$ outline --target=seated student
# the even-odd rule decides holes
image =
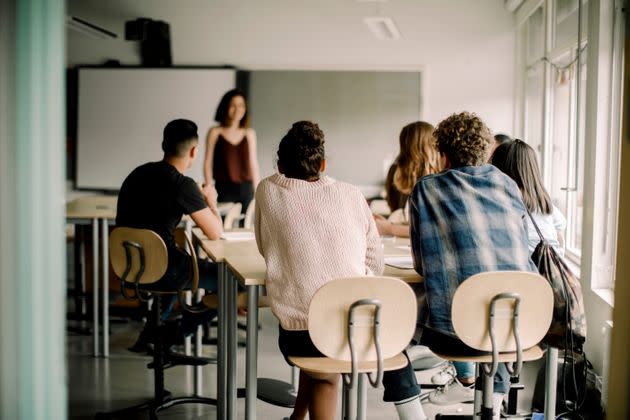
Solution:
[[[394,182],[394,176],[396,172],[397,168],[397,160],[394,160],[389,169],[386,176],[384,185],[385,199],[389,208],[391,214],[392,213],[399,209],[403,209],[405,206],[408,198],[408,194],[403,194],[395,187]]]
[[[511,137],[505,134],[495,134],[494,137],[494,142],[491,148],[488,161],[489,162],[496,148],[502,144],[513,140]]]
[[[564,216],[556,206],[552,204],[551,199],[543,184],[534,149],[523,141],[517,139],[502,144],[496,148],[490,162],[515,181],[521,192],[524,203],[544,237],[560,256],[564,256],[564,246],[563,233],[566,228],[566,220]],[[526,218],[530,255],[541,240],[529,217]]]
[[[396,160],[396,168],[393,172],[392,178],[393,188],[400,196],[399,200],[403,209],[403,216],[402,223],[392,222],[379,215],[374,216],[378,230],[381,235],[392,235],[400,237],[409,237],[409,231],[407,201],[410,193],[418,179],[426,175],[438,172],[440,168],[439,155],[435,143],[435,139],[433,135],[434,127],[426,122],[418,121],[409,124],[402,128],[399,138],[400,152]]]
[[[381,274],[384,267],[380,239],[368,205],[359,189],[349,184],[336,181],[323,174],[325,167],[324,135],[317,124],[307,121],[296,122],[280,142],[277,154],[278,173],[261,181],[256,191],[256,216],[255,231],[258,248],[266,263],[266,285],[272,311],[279,321],[279,347],[286,360],[290,356],[322,356],[310,339],[307,326],[308,308],[313,295],[325,282],[342,277]],[[339,375],[315,375],[301,371],[298,394],[291,419],[304,419],[308,411],[310,420],[335,418]],[[419,401],[419,390],[412,367],[409,363],[405,368],[384,374],[385,400],[396,402],[401,419],[426,419]]]
[[[198,154],[198,137],[196,124],[190,120],[178,119],[168,123],[163,131],[162,149],[165,155],[161,161],[146,163],[133,170],[123,182],[118,196],[116,222],[117,226],[149,229],[157,233],[164,241],[168,250],[168,267],[164,277],[152,286],[157,290],[175,290],[190,286],[191,259],[188,254],[176,246],[174,232],[184,214],[188,214],[209,239],[218,239],[222,231],[221,219],[216,206],[216,192],[212,186],[207,186],[202,189],[190,178],[183,174],[190,167]],[[206,260],[199,259],[199,287],[211,292],[217,291],[217,265]],[[184,312],[181,328],[183,334],[191,334],[199,323],[209,320],[212,313],[208,312],[201,315]],[[149,332],[151,325],[147,324],[133,350],[139,351],[147,348],[142,345],[152,336]]]
[[[492,135],[484,123],[474,114],[464,112],[452,115],[440,123],[435,132],[444,170],[440,173],[423,177],[416,185],[410,197],[411,244],[416,271],[423,276],[427,294],[428,324],[422,331],[421,343],[437,350],[441,348],[451,351],[464,345],[455,335],[451,320],[452,298],[458,285],[471,276],[481,272],[503,270],[520,270],[536,272],[527,248],[527,234],[524,221],[526,210],[516,183],[495,167],[486,163],[492,143]],[[448,386],[431,394],[429,400],[436,404],[449,404],[473,400],[474,364],[454,363],[458,375]],[[494,379],[495,415],[497,419],[502,398],[509,388],[509,376],[505,367],[502,363]]]

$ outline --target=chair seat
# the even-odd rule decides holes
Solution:
[[[440,353],[434,352],[438,357],[452,361],[482,363],[492,363],[492,354],[482,355],[468,355],[460,353]],[[522,356],[522,361],[528,361],[537,360],[543,357],[543,350],[538,346],[534,346],[534,347],[524,350]],[[508,362],[516,362],[517,356],[517,352],[508,352],[504,353],[499,353],[499,362],[503,363]]]
[[[318,373],[352,373],[351,362],[323,357],[296,357],[290,356],[289,359],[294,365],[307,372]],[[383,361],[383,371],[389,371],[399,369],[407,365],[408,361],[404,354],[400,353]],[[366,361],[358,364],[358,373],[374,372],[378,369],[375,361]]]
[[[203,297],[202,301],[205,306],[211,309],[218,309],[218,303],[219,299],[217,294],[211,294]],[[237,298],[237,307],[243,309],[247,309],[247,293],[238,293]],[[258,303],[258,307],[261,308],[269,307],[269,302],[267,296],[259,296]]]

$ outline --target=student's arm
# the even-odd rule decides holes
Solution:
[[[378,232],[382,235],[392,235],[398,237],[402,237],[406,238],[410,237],[410,229],[409,225],[397,224],[392,223],[387,220],[383,216],[374,214],[374,218]]]
[[[218,212],[208,207],[207,208],[199,210],[190,214],[191,217],[197,226],[200,227],[208,239],[213,240],[219,239],[223,230],[220,217],[217,217]]]
[[[555,228],[557,232],[557,238],[561,249],[565,249],[564,233],[566,229],[567,222],[565,217],[555,205],[554,205],[552,209],[552,217]]]
[[[420,243],[420,229],[418,204],[416,201],[417,194],[415,190],[409,198],[409,209],[410,231],[411,244],[413,261],[414,261],[414,268],[419,275],[424,276],[424,270],[422,264],[422,253]]]
[[[212,169],[214,150],[218,139],[219,131],[219,127],[212,127],[208,132],[206,139],[206,145],[204,161],[203,167],[204,169],[204,183],[211,185],[213,180],[212,173]]]
[[[216,201],[217,193],[213,186],[208,184],[201,189],[202,194],[208,206],[205,208],[191,213],[191,217],[196,225],[200,227],[208,239],[215,240],[219,238],[223,230],[222,224],[222,220],[217,208]]]
[[[368,225],[366,235],[366,243],[367,247],[366,252],[366,267],[373,275],[382,275],[384,268],[384,264],[383,249],[381,243],[380,236],[368,205],[364,200],[364,209]],[[361,195],[361,200],[364,199]]]
[[[247,128],[247,136],[249,152],[250,169],[252,176],[252,181],[253,187],[255,190],[257,186],[260,179],[259,167],[257,157],[257,139],[255,131],[253,128]]]

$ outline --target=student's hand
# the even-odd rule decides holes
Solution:
[[[217,192],[213,185],[209,184],[206,184],[201,187],[201,191],[207,203],[210,207],[216,206],[217,202],[218,193]]]
[[[380,215],[376,214],[372,214],[375,221],[377,229],[380,235],[391,235],[391,228],[392,224],[384,217]]]

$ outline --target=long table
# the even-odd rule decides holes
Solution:
[[[194,241],[211,259],[219,264],[219,296],[218,369],[217,384],[218,418],[231,420],[236,418],[236,399],[237,395],[236,378],[236,341],[237,337],[236,318],[236,304],[237,282],[247,289],[247,334],[246,357],[246,420],[256,419],[257,377],[258,318],[258,300],[261,287],[265,285],[266,267],[263,257],[259,253],[254,240],[208,240],[199,228],[192,231]],[[410,256],[409,241],[398,238],[384,243],[384,256]],[[402,269],[386,266],[383,275],[399,278],[409,283],[419,283],[423,280],[413,269]]]

